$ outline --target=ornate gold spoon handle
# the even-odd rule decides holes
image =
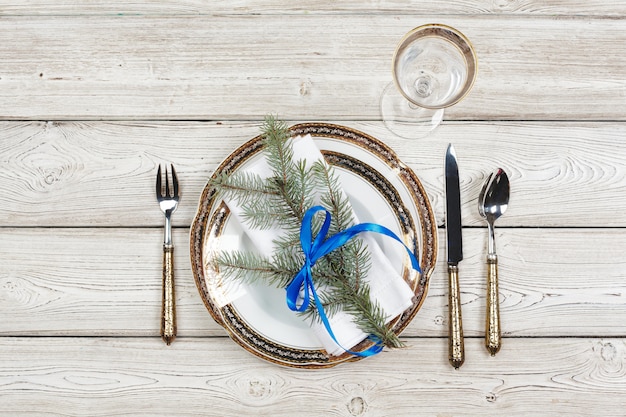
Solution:
[[[488,273],[487,280],[487,313],[485,337],[485,344],[492,357],[501,349],[501,333],[499,307],[498,275],[497,258],[496,254],[489,254],[487,258]]]

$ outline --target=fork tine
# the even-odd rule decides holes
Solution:
[[[171,196],[170,192],[169,179],[168,170],[166,165],[165,170],[165,196],[166,198],[170,198]]]
[[[177,177],[176,172],[172,164],[170,165],[172,173],[173,192],[173,196],[174,198],[178,198],[179,194],[178,189],[178,181]]]
[[[162,185],[161,180],[162,182],[161,176],[162,178],[161,170],[161,166],[159,165],[157,173],[156,186],[156,192],[157,198],[160,198],[162,195]]]

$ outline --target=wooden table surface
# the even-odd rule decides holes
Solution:
[[[156,0],[151,2],[38,0],[0,4],[0,416],[242,416],[624,416],[626,403],[626,17],[626,3],[606,0],[353,1],[333,2]],[[245,141],[257,135],[264,116],[271,113],[291,124],[307,121],[339,123],[377,137],[392,147],[420,178],[430,198],[439,224],[439,257],[424,306],[401,337],[409,347],[329,369],[312,371],[280,367],[256,358],[236,345],[208,314],[194,283],[188,251],[189,230],[202,188],[219,162]],[[390,61],[396,43],[410,28],[435,21],[459,28],[471,39],[479,58],[479,76],[469,96],[446,113],[444,124],[427,139],[408,141],[390,134],[380,119],[379,96],[391,80]],[[455,371],[447,361],[447,280],[445,262],[443,155],[449,142],[455,145],[460,164],[465,253],[461,278],[467,363]],[[501,165],[511,178],[512,195],[509,210],[497,223],[503,345],[499,355],[491,358],[484,347],[486,228],[476,209],[480,185],[489,172]],[[156,166],[171,161],[178,170],[183,198],[173,218],[177,285],[178,337],[169,348],[160,339],[162,215],[153,196]]]

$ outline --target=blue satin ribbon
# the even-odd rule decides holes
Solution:
[[[327,238],[328,231],[331,223],[331,214],[323,206],[315,206],[307,210],[302,221],[300,232],[300,240],[305,259],[303,267],[286,288],[286,302],[291,311],[304,312],[310,304],[311,294],[324,327],[334,342],[347,352],[354,355],[364,357],[371,356],[380,352],[383,348],[382,341],[373,335],[369,337],[375,344],[369,348],[360,352],[351,351],[340,345],[332,330],[329,320],[325,312],[314,285],[312,277],[312,268],[319,259],[345,244],[353,237],[362,232],[375,232],[392,238],[401,243],[408,252],[413,269],[421,272],[418,260],[411,251],[393,231],[381,225],[373,223],[361,223],[337,233]],[[312,239],[312,221],[315,214],[321,211],[325,213],[324,222],[318,234]],[[301,292],[303,292],[302,301],[298,306],[298,302]]]

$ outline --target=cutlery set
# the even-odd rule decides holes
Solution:
[[[449,360],[452,366],[458,369],[465,361],[459,278],[459,265],[463,257],[460,186],[458,165],[454,148],[451,143],[447,149],[445,160],[445,188],[446,204],[445,217],[447,244],[447,266],[449,290]],[[501,349],[501,335],[499,307],[497,256],[495,243],[494,222],[507,210],[510,190],[508,175],[499,168],[487,177],[478,198],[478,212],[488,223],[487,280],[487,313],[485,333],[485,345],[492,357]],[[175,168],[170,164],[170,172],[166,167],[163,173],[159,165],[156,180],[156,197],[165,218],[163,252],[161,336],[168,346],[175,339],[177,331],[175,305],[174,260],[173,261],[174,246],[172,242],[171,216],[178,206],[179,198],[179,186]]]
[[[459,281],[459,262],[463,259],[462,244],[461,206],[458,167],[454,148],[451,143],[447,149],[445,160],[446,227],[447,241],[447,256],[449,287],[449,360],[452,366],[458,369],[465,361]],[[497,258],[495,243],[494,223],[507,209],[509,200],[510,188],[508,175],[499,167],[495,172],[491,173],[485,181],[478,198],[478,212],[488,223],[487,281],[487,307],[485,337],[485,346],[493,357],[501,348],[501,334],[499,308]]]

